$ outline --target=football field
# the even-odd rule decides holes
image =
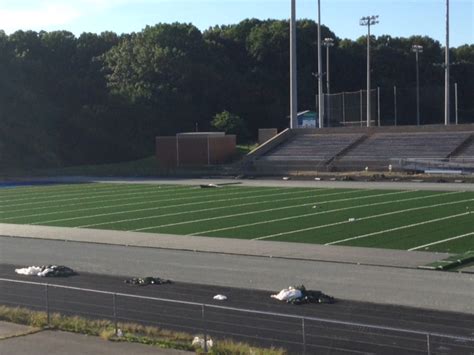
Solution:
[[[458,191],[379,190],[361,189],[321,188],[249,187],[241,185],[228,185],[217,188],[201,188],[197,186],[169,185],[92,183],[82,184],[17,187],[0,190],[0,223],[40,225],[187,235],[339,245],[459,253],[474,249],[474,196],[474,192]]]

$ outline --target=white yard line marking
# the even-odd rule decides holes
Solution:
[[[165,188],[163,189],[154,187],[151,191],[129,192],[124,193],[120,193],[123,190],[117,190],[114,194],[100,195],[62,199],[55,200],[51,201],[44,201],[30,202],[18,204],[4,206],[0,206],[3,208],[7,207],[8,208],[17,206],[21,206],[35,204],[50,204],[60,202],[91,200],[117,195],[118,192],[123,196],[125,195],[129,196],[142,195],[151,195],[149,194],[158,195],[163,193],[167,193],[179,190],[185,192],[177,193],[173,196],[181,196],[185,195],[194,194],[199,189],[195,187],[189,187],[183,188],[179,187],[175,189],[171,189]],[[16,212],[18,211],[13,210],[9,210],[1,213]],[[107,199],[99,201],[103,203],[108,201]]]
[[[6,189],[0,189],[0,196],[14,195],[29,194],[48,194],[52,192],[61,191],[75,191],[83,189],[98,188],[108,188],[113,187],[113,185],[105,184],[101,186],[97,183],[57,183],[59,184],[39,185],[21,186],[17,186]]]
[[[68,210],[68,212],[76,212],[111,208],[128,206],[144,204],[156,203],[157,201],[152,201],[146,200],[148,201],[142,201],[130,203],[111,205],[103,205],[96,207],[85,208],[75,209]],[[20,216],[15,216],[3,218],[0,218],[2,220],[30,217],[63,213],[63,211],[54,211],[52,212],[38,213],[36,214]],[[38,209],[41,210],[46,207],[41,206],[37,207],[1,212],[0,213],[4,213],[21,212],[34,210]],[[114,202],[121,201],[125,201],[136,198],[134,197],[130,197],[128,198],[109,199],[103,201],[93,202],[89,202],[92,203]],[[163,202],[189,199],[192,197],[185,197],[181,198],[175,198],[163,200],[157,202]],[[220,196],[227,196],[239,194],[242,195],[247,193],[246,189],[244,192],[233,193],[222,195]],[[61,208],[71,207],[78,206],[75,202],[74,204],[69,204],[61,205]],[[280,188],[261,188],[267,191],[281,190]],[[163,206],[167,208],[170,207],[177,207],[184,206],[187,204],[182,204],[178,205]],[[204,202],[189,203],[192,204],[196,204],[207,203],[210,201],[202,201]],[[248,193],[255,193],[257,189],[250,191]],[[248,198],[252,198],[256,196],[251,196]],[[218,200],[221,201],[226,201],[224,200]]]
[[[175,189],[179,189],[181,187],[177,186],[173,188],[166,187],[162,188],[149,186],[140,188],[129,188],[129,186],[120,188],[116,186],[107,186],[106,188],[96,189],[85,189],[85,191],[73,192],[72,193],[66,192],[54,195],[35,197],[28,196],[16,199],[5,200],[1,201],[3,203],[16,202],[20,201],[49,200],[52,198],[61,197],[71,197],[79,195],[83,195],[86,193],[92,195],[104,193],[111,194],[122,191],[138,190],[141,191],[152,189],[169,190]],[[0,207],[7,207],[12,205],[5,204]]]
[[[418,200],[441,196],[451,194],[458,194],[461,192],[450,192],[452,193],[447,193],[431,195],[427,196],[396,200],[394,201],[388,201],[370,204],[355,206],[348,207],[332,210],[312,214],[304,215],[300,217],[305,217],[312,216],[318,214],[323,214],[344,211],[348,210],[375,206],[395,203],[400,202],[405,202],[414,200]],[[340,225],[348,223],[353,223],[346,220],[329,224],[311,227],[295,230],[268,235],[256,238],[253,240],[261,240],[273,238],[278,237],[284,235],[293,234],[313,230],[325,228],[333,226]],[[429,205],[405,210],[401,210],[377,215],[360,218],[357,220],[364,220],[381,217],[382,216],[390,215],[419,209],[435,207],[439,205]],[[287,218],[271,221],[273,222],[277,222],[281,220],[291,219],[289,217]],[[297,216],[293,218],[301,218]],[[457,201],[453,203],[459,203]]]
[[[271,212],[293,208],[298,207],[302,207],[312,205],[316,202],[310,202],[312,203],[307,203],[299,205],[293,206],[286,206],[268,209],[256,211],[246,212],[215,217],[194,220],[181,222],[173,223],[162,225],[156,225],[151,227],[147,227],[133,230],[134,231],[140,231],[158,228],[168,227],[173,226],[186,224],[197,223],[213,220],[230,218],[248,215],[264,213]],[[360,197],[361,199],[364,198],[374,197],[378,196],[387,195],[387,193],[369,196],[367,197]],[[398,193],[406,193],[410,191],[405,191],[403,192],[395,192]],[[330,203],[338,200],[329,201],[324,203]],[[341,201],[348,200],[349,199],[344,199]],[[388,193],[391,194],[396,194],[394,193]]]
[[[159,206],[157,207],[144,208],[135,210],[121,211],[106,213],[82,216],[63,218],[54,220],[37,222],[30,224],[39,224],[57,222],[68,221],[91,218],[112,216],[114,215],[157,210],[170,208],[170,206]],[[193,211],[187,211],[165,214],[167,215],[157,215],[142,217],[130,218],[125,220],[121,220],[109,222],[80,226],[74,228],[86,228],[99,225],[108,224],[113,224],[123,222],[138,221],[144,219],[151,219],[160,217],[178,215],[188,213],[200,212],[200,210]],[[254,198],[258,196],[250,196],[233,199],[211,200],[190,203],[186,203],[179,205],[185,207],[191,204],[201,204],[206,203],[211,204],[219,201],[226,202],[224,201]],[[278,194],[273,194],[273,195],[294,194],[308,193],[308,191],[300,191],[296,192],[290,192]],[[175,201],[185,199],[189,199],[189,197],[185,198],[175,198],[167,200],[162,200],[158,202]],[[237,194],[241,196],[244,192],[236,193],[221,195],[219,196],[228,196]],[[266,197],[271,195],[261,195],[261,197]],[[216,207],[215,209],[220,209],[226,207]],[[293,199],[299,199],[303,197],[296,197]],[[254,191],[250,191],[247,193],[254,193]],[[320,194],[315,196],[321,196]]]
[[[63,218],[31,223],[32,224],[39,224],[56,222],[69,221],[88,218],[102,217],[128,213],[150,211],[175,207],[184,207],[190,205],[208,203],[222,202],[232,200],[255,198],[259,195],[253,196],[241,197],[234,199],[208,200],[204,201],[185,203],[177,205],[173,205],[153,207],[122,211],[104,213],[81,216]],[[188,196],[186,197],[178,197],[157,201],[154,202],[155,203],[160,203],[174,201],[187,200],[199,198],[203,198],[203,196]],[[237,195],[241,196],[246,194],[255,193],[255,191],[249,191],[245,190],[245,191],[234,192],[225,194],[216,195],[221,197]],[[308,191],[299,191],[295,193],[291,192],[276,194],[272,194],[260,195],[261,197],[276,195],[304,193],[308,193]],[[150,203],[154,203],[152,200],[147,202],[140,202],[137,204]],[[267,191],[281,190],[279,187],[274,189],[268,189]],[[81,209],[89,212],[93,208]],[[113,206],[103,206],[99,208],[110,208]],[[12,217],[15,218],[25,218],[25,215],[20,217]],[[54,212],[54,214],[63,213],[65,212]],[[67,211],[70,212],[77,212],[78,210],[73,211]],[[3,218],[2,220],[6,220],[10,218]],[[158,216],[154,215],[153,218]],[[210,197],[209,195],[204,197]],[[126,205],[132,205],[131,203]]]
[[[442,244],[450,241],[459,239],[464,238],[470,236],[474,236],[474,232],[473,232],[465,234],[461,235],[460,235],[442,240],[441,240],[423,245],[408,249],[408,251],[413,251],[425,248],[431,246],[439,244]]]
[[[468,215],[472,212],[464,212],[464,213],[452,215],[425,221],[412,224],[384,230],[357,236],[336,241],[324,244],[329,245],[339,244],[344,242],[356,240],[373,236],[399,230],[406,229],[422,225],[433,223],[440,221],[451,219],[467,215]]]
[[[154,188],[135,190],[137,189],[132,190],[131,192],[125,192],[124,189],[120,189],[108,190],[103,193],[101,192],[89,192],[75,193],[74,195],[62,194],[58,195],[50,196],[51,198],[42,197],[41,199],[36,199],[34,198],[30,199],[26,198],[17,200],[12,200],[9,202],[25,201],[29,202],[0,205],[0,208],[9,208],[19,206],[38,204],[48,204],[65,201],[76,200],[90,199],[105,198],[115,196],[118,194],[125,195],[143,194],[152,193],[164,193],[176,190],[185,190],[182,188],[158,188],[154,187]],[[64,198],[53,200],[52,197],[62,197]],[[78,195],[84,197],[70,197],[72,196],[76,196]],[[32,201],[30,200],[38,200],[40,201]],[[125,190],[126,191],[131,191],[129,190]]]
[[[232,205],[221,206],[187,211],[157,215],[125,219],[123,220],[117,220],[74,227],[77,228],[87,228],[99,226],[104,225],[138,221],[140,220],[160,218],[174,216],[197,213],[206,212],[217,210],[222,210],[239,207],[258,205],[263,204],[297,200],[318,198],[328,196],[337,195],[351,192],[339,192],[337,193],[307,196],[302,196],[282,199],[270,200],[266,200],[254,202]],[[137,212],[143,210],[137,210],[135,211],[126,211],[118,212],[115,214],[124,213]],[[164,208],[162,207],[158,207],[150,209],[145,210],[154,210]],[[251,198],[256,198],[256,196],[252,196]],[[213,203],[216,201],[208,202],[209,203]],[[269,195],[264,195],[263,198]]]
[[[301,215],[285,217],[271,220],[260,221],[251,223],[237,225],[215,229],[205,231],[201,231],[189,234],[187,235],[199,235],[203,234],[235,229],[238,229],[257,225],[274,223],[282,221],[303,218],[317,215],[330,213],[343,211],[347,210],[386,204],[397,202],[403,202],[408,201],[428,198],[451,194],[453,193],[442,193],[433,195],[403,199],[392,201],[387,201],[362,205],[345,207],[326,211],[310,213]],[[318,203],[321,204],[325,204],[335,202],[351,201],[352,200],[365,199],[371,197],[375,197],[387,195],[386,193],[381,195],[376,195],[353,198],[345,199],[335,200],[328,202]],[[270,236],[265,236],[257,238],[254,238],[254,240],[262,239],[266,239],[268,237],[273,237],[278,236],[276,235],[272,235]],[[394,194],[416,192],[417,190],[412,191],[407,191],[392,193],[389,195]],[[278,235],[282,235],[286,233],[280,233]],[[316,228],[315,226],[310,228]],[[460,193],[458,192],[452,192],[455,193]]]
[[[14,187],[3,190],[0,189],[0,198],[6,198],[14,196],[18,196],[27,195],[29,196],[34,195],[34,196],[39,195],[49,194],[53,192],[73,192],[83,190],[108,188],[113,187],[105,185],[101,187],[97,184],[55,184],[57,185],[38,186],[32,186],[26,189],[25,187]]]

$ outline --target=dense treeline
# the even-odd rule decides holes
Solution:
[[[118,35],[109,31],[100,34],[84,33],[78,37],[67,31],[46,32],[18,31],[10,35],[0,32],[0,160],[2,168],[17,167],[60,166],[133,159],[153,154],[154,136],[193,130],[208,130],[215,114],[226,110],[241,117],[252,135],[260,127],[287,127],[289,107],[289,23],[285,21],[250,19],[236,25],[215,27],[202,32],[192,25],[176,23],[151,26],[138,33]],[[444,69],[433,64],[443,62],[443,49],[440,43],[427,37],[396,38],[381,36],[373,39],[373,83],[382,87],[413,87],[415,82],[414,54],[409,51],[413,43],[424,45],[424,52],[420,59],[421,86],[443,85]],[[357,90],[365,87],[365,37],[353,41],[339,38],[323,25],[322,37],[334,37],[336,46],[331,49],[331,83],[333,92]],[[317,82],[313,74],[317,71],[317,26],[312,20],[298,21],[298,61],[299,109],[314,109]],[[464,108],[474,110],[474,44],[452,49],[453,66],[452,77],[460,86],[460,101]]]

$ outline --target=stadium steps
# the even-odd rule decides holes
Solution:
[[[474,135],[471,135],[466,139],[448,155],[448,158],[455,158],[461,156],[470,151],[473,150],[474,144]]]
[[[332,163],[345,155],[345,154],[353,149],[359,145],[364,143],[372,134],[371,132],[370,134],[364,135],[351,144],[346,147],[345,147],[339,152],[335,155],[326,161],[325,164],[328,170],[330,170],[332,166]]]

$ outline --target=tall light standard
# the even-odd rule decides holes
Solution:
[[[296,9],[295,0],[291,0],[291,7],[290,30],[290,129],[297,128],[297,72],[296,45]]]
[[[416,96],[417,116],[417,124],[419,127],[420,123],[420,103],[419,82],[419,53],[423,53],[423,46],[414,44],[416,45],[412,45],[412,52],[414,52],[416,56]]]
[[[446,0],[446,36],[445,59],[445,125],[450,125],[450,107],[449,103],[450,99],[450,69],[449,46],[449,0]]]
[[[318,41],[317,45],[318,51],[318,108],[319,124],[319,128],[323,128],[324,124],[323,123],[323,117],[324,113],[323,108],[323,91],[322,86],[323,88],[322,75],[322,66],[321,43],[321,13],[320,0],[318,0],[318,32],[317,41]]]
[[[367,45],[367,127],[370,127],[371,123],[370,100],[370,25],[374,25],[379,23],[378,19],[378,15],[374,16],[361,17],[360,21],[360,26],[368,26]]]
[[[325,38],[322,45],[326,47],[326,62],[327,66],[326,71],[326,78],[327,98],[328,98],[327,103],[328,126],[329,126],[330,118],[330,106],[329,102],[330,98],[330,63],[329,48],[333,46],[334,46],[334,39],[332,38]]]

